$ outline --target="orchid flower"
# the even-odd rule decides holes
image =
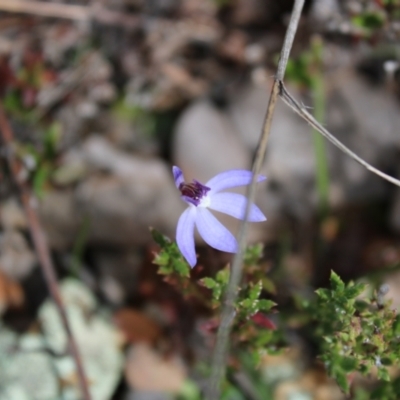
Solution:
[[[179,218],[176,235],[177,244],[180,251],[191,267],[195,266],[197,261],[195,251],[194,230],[195,226],[206,243],[212,247],[221,251],[232,253],[236,253],[238,248],[237,241],[230,231],[225,227],[218,220],[208,209],[227,214],[243,221],[247,202],[246,196],[235,193],[220,192],[226,189],[250,184],[253,176],[252,171],[242,170],[232,170],[221,173],[212,178],[204,185],[196,180],[191,183],[185,183],[182,170],[174,165],[173,174],[176,186],[181,193],[181,197],[189,206]],[[252,204],[248,219],[251,223],[265,221],[266,217],[256,205]],[[267,178],[260,175],[257,179],[258,183]]]

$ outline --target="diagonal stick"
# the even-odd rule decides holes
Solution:
[[[76,365],[78,380],[84,400],[92,400],[88,388],[88,382],[86,378],[80,354],[68,320],[67,314],[61,296],[54,268],[45,236],[36,212],[34,205],[34,199],[22,175],[23,167],[14,155],[13,146],[14,136],[7,118],[1,103],[0,104],[0,132],[7,160],[13,178],[19,190],[22,204],[26,213],[33,242],[48,288],[55,303],[68,339],[68,347]]]
[[[400,181],[388,175],[374,167],[349,149],[325,128],[307,111],[305,107],[300,104],[286,89],[282,81],[279,81],[279,95],[284,102],[288,106],[305,120],[316,130],[323,136],[350,157],[373,173],[397,186],[400,186]]]
[[[252,181],[247,191],[247,204],[245,213],[245,217],[240,226],[239,232],[237,237],[239,249],[233,260],[228,286],[225,293],[220,324],[218,330],[212,363],[211,375],[206,390],[206,400],[219,400],[221,391],[221,383],[225,375],[230,332],[235,315],[235,304],[242,273],[243,257],[246,245],[246,240],[250,208],[254,201],[256,192],[256,181],[265,157],[267,145],[272,123],[272,119],[280,89],[280,83],[283,79],[290,52],[297,29],[304,3],[304,0],[296,0],[293,9],[281,53],[277,72],[272,89],[261,134],[255,159],[253,165],[253,176]]]

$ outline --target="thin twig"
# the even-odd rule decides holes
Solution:
[[[62,300],[61,295],[46,239],[35,209],[33,196],[23,176],[23,167],[19,161],[14,155],[13,145],[14,141],[12,131],[4,110],[0,102],[0,129],[6,156],[12,176],[19,190],[22,204],[26,213],[31,234],[34,246],[40,262],[41,267],[51,295],[55,303],[68,339],[69,350],[76,364],[78,379],[84,400],[91,400],[88,385],[79,351],[68,321],[66,310]]]
[[[248,188],[247,195],[248,200],[244,219],[240,227],[238,235],[238,251],[233,260],[230,277],[224,300],[220,323],[218,331],[212,364],[211,374],[209,384],[206,390],[206,400],[219,400],[220,396],[221,382],[225,375],[230,332],[235,315],[235,303],[242,274],[243,255],[245,250],[248,224],[248,218],[251,206],[255,200],[257,178],[264,160],[274,111],[280,88],[279,82],[283,80],[290,52],[305,0],[296,0],[294,6],[282,49],[276,77],[272,88],[268,106],[256,155],[253,165],[253,176],[251,184]]]
[[[384,173],[371,165],[353,152],[349,149],[335,137],[325,128],[307,111],[305,107],[296,100],[290,94],[286,89],[282,81],[279,82],[280,90],[279,96],[288,106],[305,120],[317,131],[323,136],[346,154],[373,173],[397,186],[400,186],[400,181]]]
[[[97,4],[90,6],[83,6],[31,0],[0,0],[0,11],[12,13],[16,13],[33,15],[41,17],[67,19],[75,21],[88,22],[93,20],[106,25],[118,25],[128,29],[132,29],[138,26],[140,18],[133,15],[110,10]]]
[[[0,0],[0,10],[13,13],[19,13],[30,14],[45,17],[49,17],[69,19],[80,21],[87,21],[90,17],[87,6],[71,5],[38,1],[20,0]]]

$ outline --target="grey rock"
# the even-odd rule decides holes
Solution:
[[[154,159],[142,159],[114,149],[110,143],[100,137],[89,138],[83,147],[81,155],[82,159],[92,173],[72,191],[55,191],[47,193],[41,204],[40,212],[52,246],[61,248],[72,244],[85,218],[89,220],[89,230],[88,239],[89,243],[104,243],[122,246],[143,245],[151,241],[149,227],[153,227],[174,238],[176,223],[184,206],[174,185],[171,172],[165,163]]]
[[[26,216],[22,208],[15,198],[13,198],[8,200],[3,203],[1,209],[0,208],[1,221],[3,228],[8,229],[15,229],[17,230],[22,229],[26,229],[28,226]]]
[[[395,196],[394,203],[394,204],[392,208],[391,215],[391,224],[396,231],[400,232],[400,191],[398,188]]]
[[[7,229],[0,236],[0,269],[9,277],[18,280],[23,278],[30,274],[30,273],[37,263],[37,259],[35,253],[30,248],[27,241],[21,233],[15,230]]]
[[[329,76],[327,91],[327,116],[325,125],[331,133],[362,158],[379,168],[385,168],[396,163],[396,153],[400,147],[400,138],[395,128],[400,125],[400,114],[395,101],[384,89],[370,86],[354,73],[347,69],[342,68]],[[317,204],[317,195],[315,187],[315,167],[311,128],[285,105],[278,101],[268,145],[266,161],[262,171],[268,178],[267,196],[275,195],[274,200],[279,209],[301,218],[308,218],[314,211]],[[327,141],[326,146],[330,176],[330,203],[335,207],[351,202],[382,197],[386,192],[387,183],[372,174]],[[269,89],[250,85],[239,89],[228,108],[228,113],[239,134],[241,140],[251,151],[256,148],[259,138],[269,97]],[[301,95],[289,85],[288,89],[297,100],[301,101]],[[261,203],[268,201],[260,197]]]
[[[80,216],[76,207],[75,200],[74,191],[70,189],[66,190],[58,190],[46,191],[44,196],[39,205],[39,213],[43,227],[47,235],[48,242],[53,249],[64,250],[70,247],[75,241],[81,226],[83,226],[83,218]]]
[[[313,186],[315,166],[312,139],[309,126],[284,105],[278,101],[273,120],[272,128],[268,143],[266,160],[261,172],[268,177],[267,187],[263,190],[259,190],[257,202],[267,213],[268,217],[273,216],[275,220],[280,217],[283,211],[287,212],[302,218],[308,218],[313,211],[315,200],[315,193]],[[237,92],[228,108],[228,114],[238,131],[242,141],[252,152],[256,149],[260,136],[269,99],[270,87],[265,86],[246,85]]]
[[[268,177],[269,189],[279,199],[281,212],[283,211],[303,219],[309,218],[313,211],[315,206],[316,196],[314,187],[315,165],[312,138],[309,126],[302,122],[298,116],[292,112],[283,103],[278,103],[276,108],[267,150],[266,160],[261,171]],[[268,191],[265,201],[268,201]]]
[[[400,188],[396,188],[395,194],[392,205],[390,216],[390,220],[389,222],[392,227],[398,232],[400,232]],[[400,176],[400,168],[397,169],[398,173],[397,176]]]
[[[117,306],[123,304],[127,296],[136,292],[138,279],[138,273],[143,260],[139,252],[130,249],[126,251],[115,251],[98,249],[94,255],[94,262],[100,273],[100,285],[101,289],[107,298],[112,304]]]
[[[134,390],[136,391],[131,391],[126,395],[125,400],[170,400],[174,397],[173,396],[167,393],[160,392],[144,391],[138,391]]]
[[[243,145],[239,139],[237,130],[226,114],[218,109],[209,102],[204,100],[201,100],[194,103],[186,109],[178,121],[174,135],[173,152],[173,160],[184,172],[186,180],[198,179],[200,181],[205,182],[213,176],[218,173],[226,170],[239,168],[248,169],[251,164],[251,154]]]
[[[243,87],[236,93],[228,107],[228,114],[239,134],[242,141],[252,150],[256,149],[260,135],[268,103],[270,91],[270,87],[263,86],[247,85]]]

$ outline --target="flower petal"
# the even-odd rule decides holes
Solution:
[[[231,170],[220,173],[208,181],[205,185],[206,186],[211,188],[210,193],[215,192],[213,193],[226,189],[250,184],[252,179],[253,173],[247,170]],[[265,176],[259,175],[257,181],[258,182],[264,181],[266,178]]]
[[[180,184],[183,183],[184,183],[184,179],[182,170],[178,167],[174,165],[172,169],[175,182],[176,187],[179,189]]]
[[[244,219],[245,210],[246,210],[247,201],[246,197],[240,194],[232,193],[225,193],[214,193],[210,198],[210,203],[209,208],[229,215],[238,219]],[[248,222],[258,222],[265,221],[266,218],[260,209],[256,205],[252,204],[249,215]]]
[[[195,251],[194,234],[194,230],[196,214],[196,208],[193,206],[191,206],[185,210],[180,217],[177,226],[176,237],[176,241],[179,249],[184,257],[192,268],[196,265],[197,260]]]
[[[199,232],[202,237],[207,244],[216,249],[227,252],[234,253],[237,251],[237,242],[235,238],[230,231],[221,224],[207,209],[202,207],[198,207],[196,214],[196,225]]]

